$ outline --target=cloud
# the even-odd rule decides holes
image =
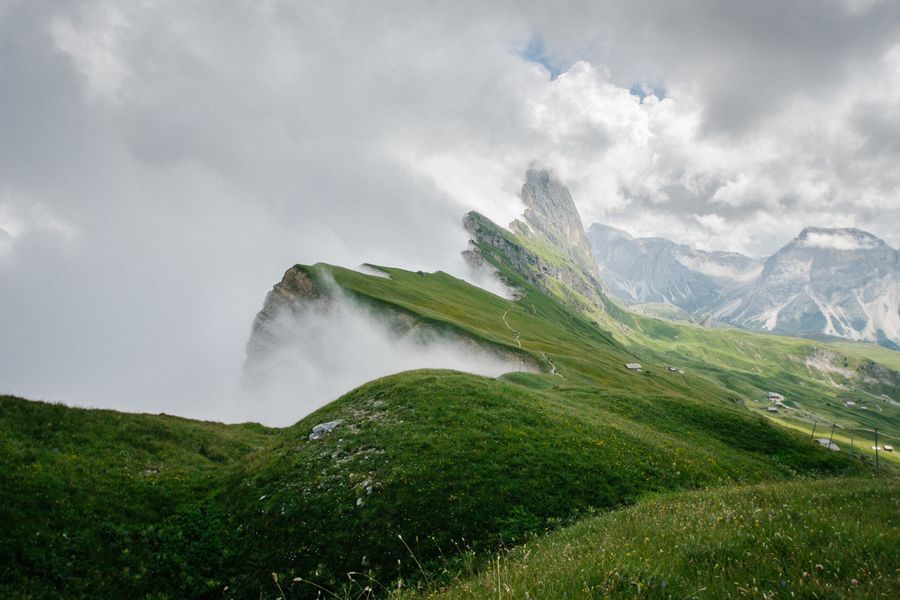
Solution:
[[[50,243],[57,244],[61,249],[74,242],[79,236],[78,229],[40,202],[34,200],[18,197],[10,191],[0,191],[0,265],[13,263],[15,248],[35,236],[45,236]]]
[[[279,312],[267,330],[276,332],[265,356],[248,363],[247,376],[237,399],[234,420],[257,420],[269,425],[286,426],[359,385],[376,378],[403,371],[421,368],[447,368],[489,376],[531,368],[515,358],[498,356],[461,339],[452,340],[429,330],[393,323],[384,315],[371,311],[334,290],[329,305],[312,305],[299,313]]]
[[[663,235],[705,248],[768,254],[810,223],[865,228],[897,245],[900,240],[900,169],[895,140],[900,118],[891,101],[900,95],[900,8],[896,2],[766,1],[735,5],[699,0],[663,5],[646,1],[579,3],[520,2],[427,4],[266,1],[215,3],[11,0],[0,5],[0,90],[0,191],[6,193],[0,225],[0,296],[0,355],[0,389],[32,396],[133,410],[165,411],[216,418],[237,381],[250,324],[265,292],[291,263],[326,261],[351,266],[369,262],[469,276],[458,252],[467,246],[460,216],[475,208],[506,224],[522,210],[517,197],[525,169],[536,160],[554,168],[570,186],[587,225],[597,219],[641,235]],[[642,99],[630,90],[666,90]]]
[[[844,232],[837,231],[833,232],[810,232],[801,240],[800,245],[804,246],[838,250],[856,250],[876,247],[874,240]]]

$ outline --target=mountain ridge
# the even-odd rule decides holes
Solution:
[[[805,227],[798,235],[769,257],[757,259],[736,253],[700,251],[664,238],[635,238],[620,230],[595,222],[588,231],[600,272],[612,294],[629,302],[671,304],[696,316],[696,320],[711,318],[747,329],[810,337],[831,337],[878,343],[896,349],[900,339],[900,254],[885,241],[870,233],[856,228]]]

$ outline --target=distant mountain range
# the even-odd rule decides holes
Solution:
[[[660,303],[674,305],[702,319],[711,318],[745,328],[812,337],[827,336],[879,343],[892,348],[900,348],[900,253],[878,237],[858,229],[809,227],[772,256],[765,259],[757,259],[734,253],[701,251],[661,238],[635,238],[623,231],[601,224],[595,224],[587,231],[602,277],[612,295],[634,303]]]

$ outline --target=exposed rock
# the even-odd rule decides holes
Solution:
[[[813,336],[820,335],[875,342],[894,347],[900,344],[900,253],[876,236],[857,229],[806,228],[797,237],[768,259],[760,276],[750,287],[724,300],[712,311],[715,317],[740,326],[789,334]]]
[[[609,312],[617,309],[605,295],[595,259],[592,255],[579,214],[569,191],[546,170],[529,169],[520,195],[526,208],[522,220],[512,221],[508,231],[498,226],[482,215],[471,211],[463,222],[476,243],[476,249],[492,248],[513,269],[524,276],[532,285],[558,298],[579,310],[594,311],[598,309]],[[465,255],[469,261],[480,261],[485,258],[471,249]]]
[[[332,301],[326,292],[312,277],[308,268],[296,264],[285,272],[281,281],[274,286],[264,300],[263,307],[254,319],[246,350],[248,361],[257,360],[267,355],[278,343],[278,339],[282,331],[276,321],[287,314],[294,314],[313,305],[326,306]]]
[[[630,301],[669,303],[687,311],[746,328],[803,336],[830,336],[878,343],[890,347],[900,346],[900,253],[876,236],[857,229],[806,228],[793,240],[772,256],[762,261],[734,253],[700,251],[660,238],[634,238],[625,232],[605,225],[593,224],[588,233],[606,285],[612,294]]]
[[[585,234],[582,221],[569,190],[546,170],[528,169],[521,193],[521,198],[525,206],[524,218],[527,223],[546,237],[552,244],[568,253],[592,276],[599,278],[596,262],[593,257],[590,244]],[[514,222],[510,227],[525,235],[531,233]]]
[[[645,303],[668,303],[690,312],[701,312],[732,289],[753,280],[762,271],[762,261],[736,253],[700,251],[662,238],[635,238],[619,229],[596,223],[587,232],[603,279],[611,294],[629,301]]]
[[[316,440],[321,438],[326,434],[330,433],[344,422],[341,420],[335,420],[319,424],[313,427],[311,434],[309,436],[309,440]]]

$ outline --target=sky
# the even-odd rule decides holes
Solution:
[[[518,198],[525,170],[535,164],[553,169],[570,188],[585,223],[603,222],[642,236],[657,235],[702,248],[769,255],[807,226],[859,227],[900,246],[900,2],[888,0],[798,0],[645,2],[308,2],[293,0],[104,1],[0,0],[0,391],[68,403],[216,418],[236,386],[252,321],[267,291],[293,263],[382,264],[465,275],[459,253],[466,243],[460,215],[476,208],[504,225],[523,210]]]

